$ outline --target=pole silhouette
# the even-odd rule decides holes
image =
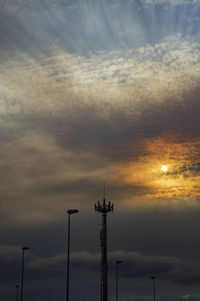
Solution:
[[[70,218],[71,214],[74,214],[80,212],[76,209],[70,209],[67,211],[68,217],[68,229],[67,246],[67,270],[66,287],[66,301],[69,301],[69,284],[70,272],[70,268],[69,270],[70,266]]]
[[[122,264],[122,261],[116,261],[116,301],[118,301],[118,294],[119,296],[118,291],[118,266],[121,262]]]
[[[15,285],[16,291],[16,301],[18,301],[19,295],[19,285],[17,285],[19,284]]]
[[[31,249],[28,247],[22,247],[22,264],[21,279],[21,296],[20,301],[23,301],[23,291],[24,277],[24,253],[25,251]]]
[[[155,283],[156,277],[157,276],[153,275],[150,277],[153,281],[153,301],[157,300],[156,299],[156,288]]]

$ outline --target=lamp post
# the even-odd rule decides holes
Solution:
[[[19,285],[17,284],[15,285],[16,291],[16,301],[18,301],[19,291]]]
[[[116,263],[116,301],[118,301],[118,265],[123,262],[121,260],[119,261],[114,262]]]
[[[28,247],[22,247],[22,265],[21,280],[21,297],[20,301],[23,301],[23,289],[24,275],[24,253],[25,251],[31,249]]]
[[[155,285],[156,277],[157,276],[153,275],[150,277],[153,281],[153,301],[155,301],[156,297],[156,290]]]
[[[69,301],[69,271],[70,255],[70,216],[73,214],[75,214],[79,212],[79,210],[75,209],[69,209],[68,211],[67,209],[68,219],[68,237],[67,242],[68,240],[67,249],[67,272],[66,289],[66,301]]]

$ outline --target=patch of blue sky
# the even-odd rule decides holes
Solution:
[[[15,49],[29,53],[33,56],[38,54],[47,55],[60,51],[85,55],[107,51],[126,51],[130,49],[136,49],[150,44],[154,45],[171,35],[180,34],[186,38],[190,37],[199,41],[200,21],[200,6],[198,6],[196,1],[164,1],[152,1],[142,0],[132,1],[128,0],[96,1],[92,0],[72,1],[35,1],[29,0],[28,2],[22,1],[17,1],[14,6],[13,2],[9,1],[3,6],[0,12],[1,18],[4,22],[0,30],[1,48],[0,52],[7,51],[7,54],[12,53]],[[13,18],[13,22],[9,21]]]

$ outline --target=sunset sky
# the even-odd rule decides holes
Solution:
[[[0,300],[5,301],[15,300],[16,290],[14,285],[20,283],[22,246],[30,246],[25,258],[24,301],[65,301],[67,219],[66,210],[73,207],[81,211],[71,218],[72,239],[70,301],[100,301],[100,249],[99,234],[101,218],[94,210],[94,203],[103,198],[104,180],[106,184],[106,198],[114,203],[114,212],[108,216],[109,301],[115,300],[115,260],[123,260],[120,266],[119,301],[152,301],[152,274],[157,275],[157,294],[160,301],[194,301],[200,299],[200,100],[200,0],[0,0],[0,210]]]

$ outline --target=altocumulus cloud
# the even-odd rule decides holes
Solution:
[[[147,46],[125,52],[108,52],[98,55],[94,54],[89,57],[73,54],[59,53],[50,58],[44,58],[39,61],[26,55],[22,58],[18,51],[16,57],[2,65],[1,137],[4,147],[1,151],[2,163],[2,179],[4,186],[1,191],[3,200],[11,200],[13,196],[19,202],[12,206],[10,201],[10,213],[20,203],[27,213],[22,216],[22,222],[29,211],[27,222],[33,220],[37,217],[42,219],[43,213],[46,209],[45,192],[48,193],[48,202],[54,203],[56,194],[68,194],[73,201],[78,195],[76,184],[86,191],[91,185],[91,175],[93,179],[93,191],[98,188],[98,179],[107,176],[113,180],[117,174],[121,175],[120,165],[123,170],[133,172],[129,167],[123,168],[125,163],[140,161],[135,166],[144,176],[147,166],[153,166],[147,162],[141,169],[140,158],[152,158],[156,165],[161,164],[156,158],[161,157],[167,160],[171,157],[172,166],[177,159],[176,152],[178,144],[182,162],[169,171],[168,175],[177,173],[183,165],[187,166],[194,165],[198,156],[199,108],[198,96],[199,92],[199,46],[195,40],[185,39],[180,35],[174,35],[153,46]],[[123,176],[138,192],[149,199],[155,195],[163,197],[163,188],[150,187],[147,183],[135,182],[132,176],[128,178]],[[34,192],[38,197],[32,204],[32,212],[24,198],[35,199]],[[49,206],[45,220],[52,219],[54,214]],[[170,193],[170,197],[174,198],[175,192],[173,187]],[[198,196],[199,190],[194,189],[194,197]],[[171,183],[177,189],[181,183]],[[167,147],[168,151],[165,156],[163,151]],[[11,183],[16,190],[10,190]],[[39,203],[42,210],[38,212]],[[101,93],[106,90],[105,96]],[[64,206],[63,200],[60,207]],[[177,135],[171,134],[175,131]],[[160,134],[162,138],[157,138]]]

